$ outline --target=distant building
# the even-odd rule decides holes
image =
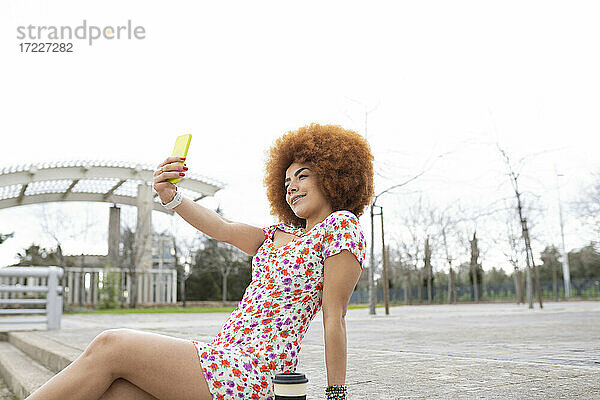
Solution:
[[[98,255],[82,254],[80,255],[65,255],[64,257],[65,267],[78,267],[99,268],[103,268],[108,261],[108,257],[105,255]]]
[[[153,269],[175,269],[175,252],[173,245],[172,238],[165,234],[158,234],[153,234],[152,247],[152,259]],[[84,266],[90,268],[103,268],[108,262],[108,255],[101,255],[82,254],[78,255],[64,255],[65,267],[80,267]]]
[[[176,303],[177,274],[175,270],[175,253],[172,238],[165,234],[154,233],[152,239],[152,269],[137,269],[137,302],[141,304],[164,303]],[[99,292],[105,271],[103,267],[109,263],[108,255],[97,255],[81,254],[64,256],[66,273],[63,280],[66,290],[64,302],[69,305],[77,304],[83,306],[91,306],[95,307],[98,302]],[[126,268],[121,268],[121,283],[122,293],[121,302],[126,302],[131,292],[132,281]]]
[[[173,242],[172,237],[164,234],[153,234],[152,255],[152,261],[153,269],[175,269],[175,250],[173,246]]]

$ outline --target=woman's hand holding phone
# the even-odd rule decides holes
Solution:
[[[154,182],[153,187],[159,196],[163,204],[170,202],[174,197],[177,189],[175,185],[167,180],[171,179],[175,179],[183,177],[188,169],[186,165],[180,163],[185,161],[185,157],[169,157],[156,167],[158,168],[154,173]]]

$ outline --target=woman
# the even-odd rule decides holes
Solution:
[[[373,158],[368,144],[358,133],[337,126],[312,124],[286,134],[274,142],[266,166],[265,184],[272,214],[283,222],[263,228],[230,221],[182,196],[167,179],[184,176],[188,168],[178,163],[179,158],[170,157],[160,164],[154,175],[154,187],[165,207],[172,209],[193,226],[217,240],[228,243],[253,256],[252,280],[239,304],[212,342],[206,343],[128,329],[109,329],[97,336],[77,359],[31,395],[29,400],[106,399],[143,400],[274,399],[272,378],[277,372],[295,372],[301,342],[315,314],[322,308],[328,387],[325,394],[327,399],[345,399],[346,347],[345,314],[350,297],[362,271],[367,244],[357,219],[373,198]]]

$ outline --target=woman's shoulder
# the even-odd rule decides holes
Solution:
[[[346,249],[352,252],[362,266],[365,255],[366,243],[364,233],[359,223],[358,217],[353,213],[347,210],[339,210],[334,212],[328,217],[329,221],[323,230],[322,249],[323,258],[325,258],[338,253],[342,250]]]
[[[350,230],[362,230],[358,217],[350,211],[346,210],[338,210],[333,212],[323,221],[322,226],[325,230],[329,231]]]
[[[357,216],[353,213],[351,211],[345,210],[338,210],[333,212],[332,212],[326,220],[327,220],[328,218],[330,223],[334,223],[342,221],[347,221],[356,225],[359,225],[359,220]]]

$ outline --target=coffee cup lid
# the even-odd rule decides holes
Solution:
[[[280,373],[275,375],[275,378],[271,381],[278,384],[290,384],[307,383],[308,379],[306,378],[305,374],[301,373]]]

